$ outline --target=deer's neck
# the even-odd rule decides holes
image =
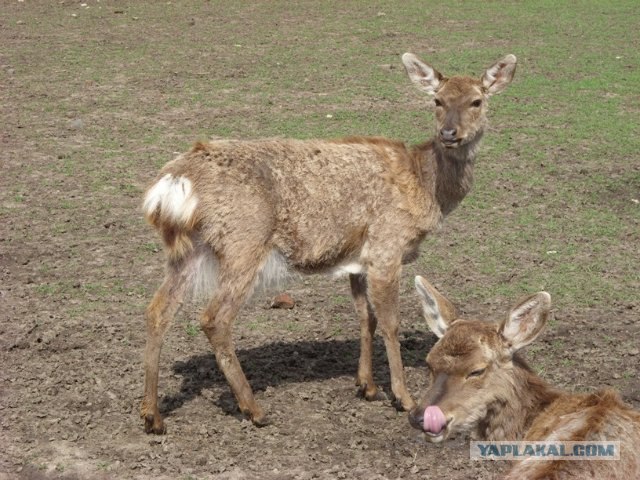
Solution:
[[[444,217],[455,209],[471,189],[473,181],[473,171],[476,154],[482,135],[478,135],[474,141],[454,149],[446,148],[437,140],[432,140],[414,148],[414,155],[418,160],[425,185],[434,192],[434,199]]]
[[[488,440],[515,440],[523,438],[530,426],[539,415],[562,394],[562,392],[548,384],[533,372],[520,357],[514,355],[513,364],[513,375],[510,387],[503,392],[500,399],[489,406],[486,416],[478,426],[476,433],[477,439]]]

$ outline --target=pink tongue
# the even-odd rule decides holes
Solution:
[[[428,406],[425,410],[423,418],[423,426],[425,431],[436,434],[441,432],[444,428],[446,424],[446,420],[444,415],[442,411],[439,407],[435,406]]]

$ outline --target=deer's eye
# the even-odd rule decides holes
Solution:
[[[442,107],[443,105],[441,101],[439,99],[435,99],[434,102],[436,107]]]
[[[474,100],[471,104],[472,107],[480,107],[482,104],[482,100],[480,99]]]
[[[467,375],[467,378],[480,377],[486,370],[486,368],[481,368],[483,369],[478,369],[471,372]]]

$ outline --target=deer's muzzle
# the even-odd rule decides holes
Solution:
[[[447,429],[449,422],[443,412],[438,406],[431,405],[423,409],[419,407],[410,412],[409,417],[410,424],[415,428],[423,432],[429,442],[437,443],[445,439],[448,435]]]

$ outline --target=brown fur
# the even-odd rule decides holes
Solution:
[[[457,315],[450,315],[450,303],[421,277],[418,291],[426,305],[425,312],[439,318],[430,318],[430,325],[439,320],[448,325],[446,331],[427,356],[432,383],[421,406],[410,413],[410,421],[415,428],[422,428],[422,415],[427,406],[436,405],[443,411],[448,421],[445,438],[451,431],[468,430],[476,440],[511,441],[523,439],[529,441],[621,441],[621,461],[525,461],[516,463],[505,478],[513,480],[532,479],[621,479],[640,478],[640,456],[638,449],[640,438],[640,413],[622,402],[617,392],[607,389],[589,394],[574,394],[561,391],[549,385],[532,371],[513,349],[532,341],[542,330],[548,314],[548,305],[540,307],[536,304],[542,296],[533,296],[526,299],[513,310],[509,319],[499,323],[457,319]],[[482,375],[469,377],[469,373],[480,368],[487,368]],[[521,323],[519,327],[507,326],[514,318]]]
[[[320,272],[342,267],[349,269],[355,307],[361,326],[361,352],[357,383],[367,400],[382,396],[372,377],[372,338],[379,323],[389,359],[392,392],[400,408],[411,409],[415,405],[406,388],[399,344],[398,290],[402,262],[416,258],[419,244],[462,199],[471,188],[473,163],[486,123],[486,101],[490,92],[479,93],[488,81],[484,78],[454,77],[448,81],[438,74],[442,82],[427,81],[430,92],[450,106],[437,109],[450,128],[453,117],[459,134],[454,144],[442,145],[439,134],[431,141],[410,149],[402,142],[376,137],[350,137],[334,140],[219,140],[198,144],[166,165],[144,199],[147,218],[161,233],[169,256],[169,271],[147,312],[148,338],[145,354],[145,394],[142,410],[147,432],[163,433],[164,427],[157,406],[158,360],[162,337],[188,287],[201,272],[205,259],[214,259],[217,287],[208,292],[209,302],[200,322],[214,349],[218,364],[228,381],[242,411],[257,424],[264,424],[265,416],[255,399],[238,361],[230,335],[234,317],[273,257],[299,272]],[[402,57],[413,80],[423,86],[432,69],[411,55]],[[516,57],[508,56],[505,78],[495,81],[495,93],[505,87],[513,75]],[[468,97],[482,97],[482,107],[469,106]],[[444,126],[437,120],[437,133]]]

